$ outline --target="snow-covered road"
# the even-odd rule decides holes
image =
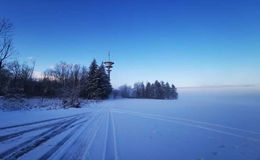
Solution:
[[[253,111],[252,107],[256,109],[251,103],[251,108],[244,115],[243,119],[236,119],[240,113],[241,108],[234,108],[237,112],[232,114],[221,111],[225,106],[216,111],[215,107],[197,107],[193,104],[193,112],[190,112],[191,107],[185,107],[187,103],[182,103],[175,101],[143,100],[117,100],[113,101],[106,101],[90,108],[48,111],[5,112],[0,114],[5,116],[0,118],[3,122],[0,126],[0,159],[15,159],[34,160],[38,159],[43,160],[50,159],[75,160],[79,159],[102,160],[115,160],[119,159],[128,160],[142,160],[146,159],[153,160],[181,159],[190,160],[222,160],[226,159],[245,160],[260,160],[260,127],[256,128],[248,123],[247,127],[243,123],[251,121],[255,122],[254,112],[259,113],[259,109]],[[31,116],[33,117],[26,117],[22,120],[21,116]],[[213,104],[212,102],[203,105]]]

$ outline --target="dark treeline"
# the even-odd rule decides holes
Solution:
[[[178,97],[178,95],[176,87],[174,85],[170,85],[168,82],[166,83],[162,81],[160,82],[156,80],[154,83],[149,83],[151,82],[146,83],[146,86],[143,82],[139,82],[134,84],[133,88],[129,86],[125,85],[119,87],[119,91],[118,91],[121,97],[126,98],[140,98],[159,99],[177,99]]]
[[[45,71],[41,78],[33,78],[34,64],[30,65],[25,63],[21,64],[17,61],[10,62],[5,64],[5,66],[0,69],[0,95],[8,97],[30,97],[37,96],[53,98],[62,98],[65,106],[70,106],[79,107],[79,97],[89,99],[99,100],[108,98],[112,90],[112,87],[110,83],[110,80],[106,72],[103,64],[97,66],[96,60],[93,60],[90,66],[88,67],[77,65],[68,64],[64,62],[58,63],[53,69],[49,69]]]
[[[13,24],[7,19],[0,19],[0,96],[11,97],[15,98],[24,97],[31,97],[36,96],[56,98],[62,98],[65,106],[70,106],[79,107],[79,97],[89,99],[93,99],[97,100],[102,99],[107,99],[112,90],[112,87],[108,76],[103,65],[98,66],[95,59],[88,68],[84,66],[68,64],[64,62],[57,64],[53,69],[49,69],[45,71],[41,78],[33,78],[35,62],[30,65],[25,63],[22,64],[16,60],[10,62],[10,57],[14,55],[14,50],[12,36],[13,28]]]
[[[95,100],[108,98],[109,94],[111,93],[112,89],[109,78],[106,72],[103,64],[97,66],[96,60],[93,60],[91,64],[88,68],[84,66],[76,65],[72,65],[62,62],[58,64],[52,69],[50,69],[44,72],[44,76],[41,81],[43,85],[42,94],[44,96],[48,96],[57,97],[61,95],[65,97],[71,96],[75,96],[84,98],[89,99],[95,99]]]

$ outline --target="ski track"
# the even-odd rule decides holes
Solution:
[[[115,160],[118,160],[118,156],[117,143],[116,133],[115,124],[113,113],[110,111],[112,126],[113,136],[113,140],[114,154]]]
[[[256,135],[260,134],[260,133],[252,131],[249,131],[241,129],[226,126],[222,126],[222,125],[205,122],[188,119],[179,118],[175,118],[171,117],[158,115],[154,114],[149,114],[137,112],[128,111],[116,110],[112,110],[112,112],[119,113],[127,114],[143,118],[156,120],[163,121],[171,123],[179,124],[188,126],[192,127],[206,130],[217,133],[235,137],[244,139],[256,142],[260,142],[260,138],[256,138],[255,135]],[[245,133],[250,135],[244,135]],[[213,128],[216,127],[218,128]]]
[[[105,160],[109,160],[114,159],[112,160],[117,160],[119,159],[117,145],[117,140],[115,127],[115,123],[113,115],[113,114],[110,109],[107,114],[106,133],[105,141],[104,146],[103,154],[102,159]]]
[[[106,129],[105,134],[106,132],[105,136],[104,147],[103,152],[102,156],[103,154],[102,159],[103,160],[107,159],[106,158],[106,156],[108,145],[107,147],[108,143],[108,139],[109,125],[109,114],[107,111],[106,116]]]

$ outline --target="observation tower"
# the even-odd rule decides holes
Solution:
[[[103,62],[107,70],[109,78],[110,78],[110,72],[112,71],[111,68],[113,68],[114,61],[113,63],[110,59],[110,52],[108,52],[108,61]]]

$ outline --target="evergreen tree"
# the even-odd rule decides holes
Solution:
[[[155,93],[154,98],[159,99],[161,98],[162,91],[161,84],[156,80],[154,84],[154,91]]]
[[[98,78],[97,74],[98,70],[98,66],[95,59],[94,59],[91,64],[89,68],[89,70],[87,80],[86,88],[87,98],[90,99],[97,99],[97,95],[98,85],[99,81],[98,83]]]
[[[159,92],[160,96],[159,98],[161,99],[165,99],[166,97],[166,86],[164,82],[165,81],[161,81],[160,83],[161,85]]]
[[[171,89],[171,99],[177,99],[178,97],[178,95],[176,87],[172,84]]]
[[[154,82],[153,84],[152,82],[151,87],[150,98],[154,98],[155,100],[156,96],[156,90]]]
[[[145,90],[145,97],[148,98],[152,98],[152,91],[151,84],[149,81],[146,85]]]
[[[140,95],[141,98],[145,98],[145,87],[143,82],[142,81],[139,85],[139,89]]]
[[[171,92],[171,88],[168,82],[165,84],[165,98],[170,99]]]
[[[103,64],[102,63],[98,69],[97,76],[98,89],[97,87],[97,95],[96,95],[98,99],[104,99],[108,98],[108,97],[112,91],[112,87],[110,83],[110,80],[105,70],[105,68]]]

